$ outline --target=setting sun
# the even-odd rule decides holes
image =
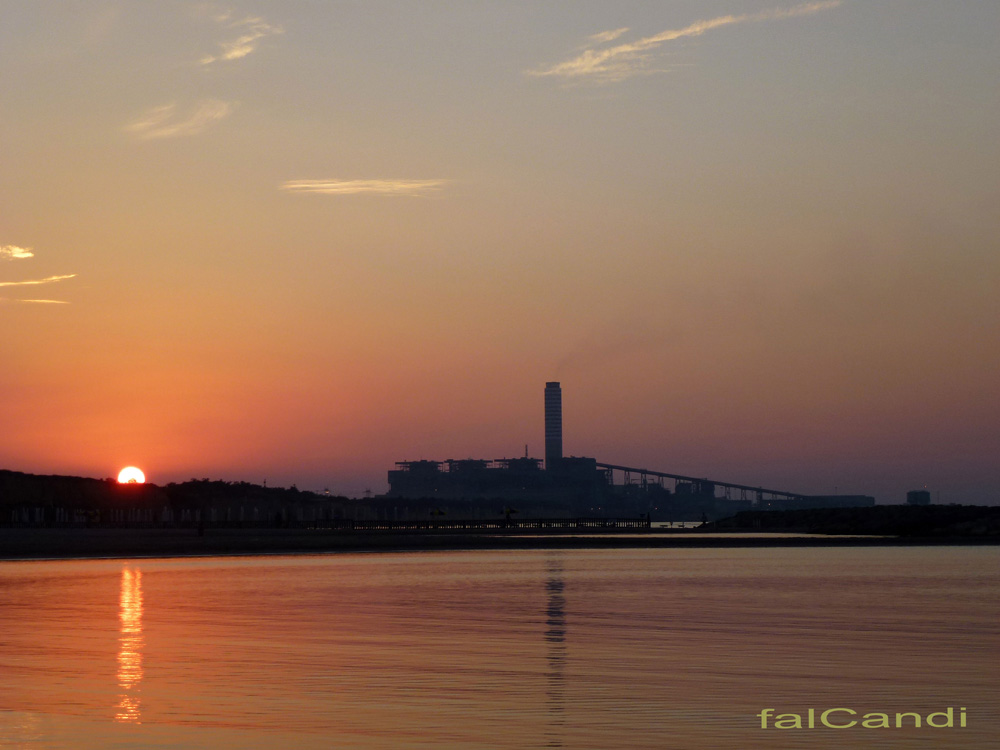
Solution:
[[[131,466],[122,469],[119,474],[117,481],[120,483],[145,483],[145,475],[140,469]]]

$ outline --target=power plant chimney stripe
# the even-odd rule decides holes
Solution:
[[[545,388],[545,464],[547,470],[554,469],[563,457],[562,438],[562,412],[561,389],[559,382],[547,382]]]

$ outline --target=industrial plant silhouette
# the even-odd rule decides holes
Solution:
[[[651,514],[673,520],[702,520],[728,516],[743,510],[760,509],[777,510],[874,506],[874,497],[862,495],[806,495],[799,493],[601,462],[591,457],[568,457],[563,455],[562,391],[560,382],[546,382],[544,394],[545,435],[544,469],[542,459],[528,457],[493,459],[463,459],[400,461],[388,474],[389,490],[385,499],[395,501],[395,516],[410,514],[414,500],[434,501],[447,505],[465,505],[471,511],[473,503],[492,499],[517,503],[534,514],[584,516]]]

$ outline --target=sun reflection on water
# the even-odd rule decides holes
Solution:
[[[117,678],[120,690],[119,700],[116,709],[115,720],[119,722],[141,723],[140,684],[143,676],[142,657],[143,638],[142,631],[142,611],[143,607],[141,577],[141,571],[125,567],[122,571],[120,603],[120,629]]]

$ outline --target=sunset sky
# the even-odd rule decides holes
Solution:
[[[1000,502],[1000,3],[957,0],[759,0],[409,2],[292,0],[230,3],[2,0],[0,21],[0,469],[105,477],[132,463],[157,484],[204,476],[353,494],[385,491],[394,461],[542,454],[543,388],[547,379],[563,382],[565,452],[609,462],[807,493],[865,493],[890,503],[925,485],[943,502]]]

